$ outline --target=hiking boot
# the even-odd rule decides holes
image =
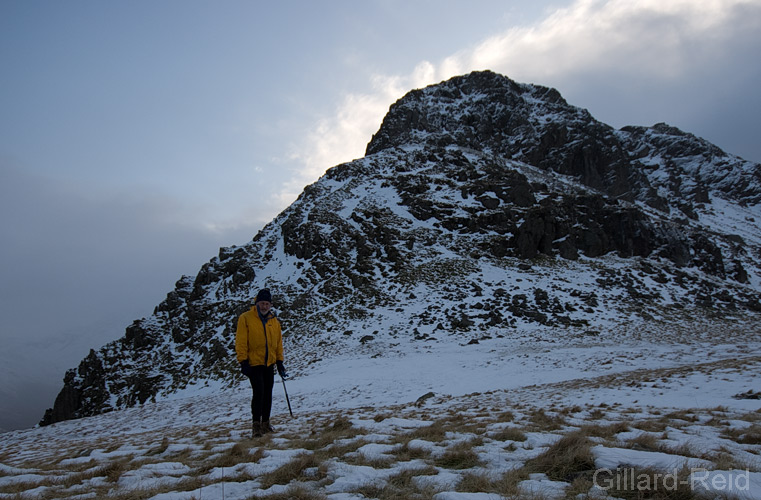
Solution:
[[[271,433],[275,432],[275,429],[271,426],[269,421],[263,421],[261,424],[261,429],[264,434]]]
[[[252,438],[257,438],[262,437],[264,432],[263,431],[262,424],[259,422],[253,422],[252,427]]]

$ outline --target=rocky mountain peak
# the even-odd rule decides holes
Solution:
[[[701,139],[664,124],[616,130],[566,102],[556,90],[518,83],[492,72],[477,72],[409,93],[392,106],[362,159],[333,167],[245,245],[222,249],[193,276],[184,276],[151,315],[129,324],[124,337],[94,351],[66,375],[63,389],[42,422],[46,424],[161,399],[202,384],[222,388],[240,383],[233,350],[235,323],[260,288],[269,287],[285,331],[288,370],[297,376],[347,353],[360,357],[403,356],[412,350],[460,349],[487,339],[521,338],[554,342],[633,330],[632,325],[652,329],[673,322],[717,321],[757,321],[761,315],[761,166],[727,154]]]
[[[613,197],[631,201],[641,201],[662,211],[679,210],[668,201],[674,197],[699,203],[705,202],[705,185],[718,183],[723,195],[743,203],[758,204],[761,200],[761,171],[756,164],[731,156],[704,140],[663,123],[648,127],[625,127],[618,131],[592,117],[588,111],[568,104],[556,89],[519,83],[487,70],[451,79],[441,84],[410,92],[392,105],[380,128],[367,146],[367,155],[389,148],[423,144],[437,147],[456,146],[475,150],[518,161],[576,179],[583,184]],[[665,170],[670,182],[663,182],[663,174]],[[690,216],[693,212],[691,207],[684,206]]]
[[[515,138],[535,132],[535,120],[541,116],[560,111],[584,112],[568,106],[556,90],[532,85],[523,85],[490,71],[482,71],[454,78],[437,85],[411,91],[391,106],[379,130],[369,143],[366,151],[368,155],[393,147],[426,144],[441,146],[453,144],[481,151],[487,150],[493,153],[505,153],[516,149]]]
[[[441,147],[455,145],[526,163],[542,169],[576,177],[584,184],[614,196],[620,196],[633,200],[648,186],[645,178],[628,168],[628,158],[612,128],[595,120],[586,110],[569,105],[557,90],[535,85],[520,84],[488,70],[454,78],[438,85],[411,92],[392,105],[378,132],[367,147],[368,154],[408,144],[423,144]]]

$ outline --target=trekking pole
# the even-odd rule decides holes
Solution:
[[[292,411],[291,406],[286,387],[285,382],[285,378],[284,378],[281,373],[281,380],[285,395],[290,415],[293,419],[294,416]]]

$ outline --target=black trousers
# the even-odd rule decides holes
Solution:
[[[248,376],[253,392],[251,403],[252,418],[253,422],[265,421],[269,422],[272,404],[272,395],[274,383],[274,365],[267,367],[263,365],[255,366],[249,368]]]

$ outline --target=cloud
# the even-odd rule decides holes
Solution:
[[[758,28],[760,2],[743,0],[711,0],[696,2],[689,0],[634,0],[579,0],[568,8],[560,9],[534,27],[512,29],[503,34],[489,38],[473,51],[460,54],[461,65],[470,68],[490,68],[513,75],[517,78],[552,79],[559,75],[601,70],[634,73],[661,80],[679,78],[699,64],[724,56],[722,49],[728,41],[738,36],[737,27],[745,30]]]
[[[303,185],[314,180],[332,166],[362,156],[367,143],[378,128],[390,105],[409,91],[475,70],[490,69],[520,81],[559,87],[563,90],[582,86],[609,85],[613,82],[623,90],[637,85],[679,87],[732,57],[733,44],[758,44],[761,21],[761,0],[608,0],[577,0],[568,7],[558,9],[534,25],[512,27],[503,32],[487,38],[473,47],[462,50],[437,63],[422,61],[407,75],[375,75],[368,92],[346,94],[333,115],[320,120],[291,157],[301,165],[299,172],[288,185],[288,193],[283,199],[292,200]]]

